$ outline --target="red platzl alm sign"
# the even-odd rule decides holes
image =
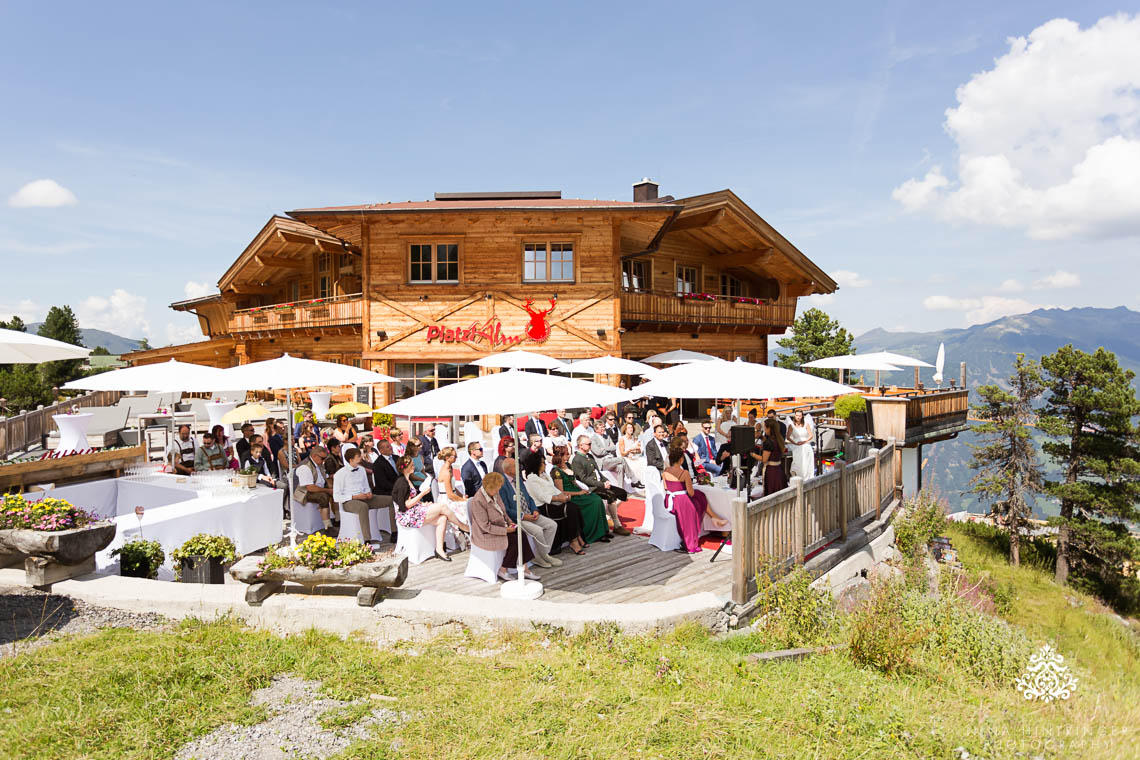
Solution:
[[[426,342],[455,343],[484,343],[491,348],[513,347],[525,340],[542,343],[549,337],[551,330],[546,318],[554,310],[556,303],[555,299],[550,299],[550,308],[545,310],[533,310],[533,300],[525,301],[524,308],[531,317],[523,335],[510,335],[503,332],[501,321],[494,315],[483,323],[474,322],[469,326],[450,327],[443,325],[429,325],[426,334]]]

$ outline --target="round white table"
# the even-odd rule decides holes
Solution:
[[[314,418],[319,421],[324,420],[328,413],[332,392],[319,392],[315,391],[309,393],[311,399]]]
[[[233,432],[232,425],[226,424],[221,422],[222,417],[237,406],[237,402],[206,402],[205,406],[209,419],[210,428],[211,430],[217,425],[222,425],[223,429],[227,436],[232,436]]]
[[[93,416],[91,413],[52,415],[60,433],[59,445],[57,451],[61,453],[69,453],[90,448],[87,441],[87,429]]]

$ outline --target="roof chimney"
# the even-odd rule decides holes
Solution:
[[[640,181],[633,184],[633,202],[655,202],[658,198],[658,184],[646,177]]]

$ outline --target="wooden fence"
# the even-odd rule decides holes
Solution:
[[[748,503],[743,498],[733,501],[733,601],[744,604],[756,593],[756,574],[760,569],[761,558],[785,569],[803,561],[806,555],[836,540],[846,541],[850,523],[880,517],[884,508],[890,505],[901,482],[895,460],[901,452],[892,441],[881,449],[872,449],[866,457],[828,473],[805,480],[793,478],[789,488]]]
[[[59,403],[29,411],[24,411],[11,417],[0,419],[0,459],[7,459],[13,454],[41,444],[43,437],[56,427],[51,415],[69,412],[72,407],[77,405],[82,408],[114,405],[123,394],[117,391],[95,391]]]

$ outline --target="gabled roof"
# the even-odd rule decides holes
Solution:
[[[342,214],[420,212],[529,209],[590,210],[614,209],[633,210],[651,210],[673,208],[667,204],[627,202],[613,200],[546,198],[467,199],[396,202],[300,209],[288,212],[292,216]]]
[[[360,252],[348,242],[298,220],[274,214],[222,276],[218,283],[219,290],[223,291],[232,286],[239,273],[249,265],[256,263],[255,258],[261,255],[276,256],[281,253],[283,248],[297,244],[328,252],[342,251]]]

